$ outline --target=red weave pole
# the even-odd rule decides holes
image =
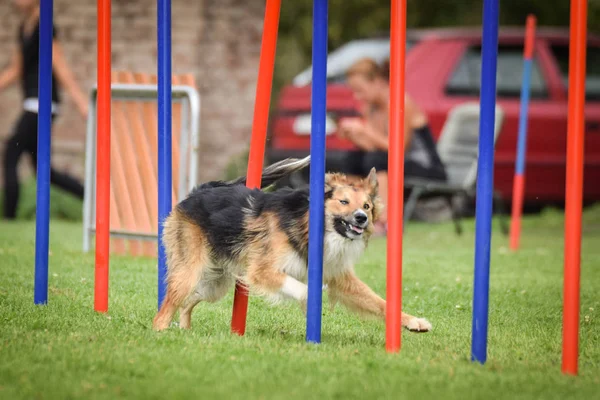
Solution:
[[[402,286],[402,240],[404,180],[404,105],[405,83],[405,54],[406,32],[406,0],[391,0],[390,54],[390,92],[389,125],[389,153],[388,168],[389,178],[388,207],[387,271],[386,344],[386,352],[399,352],[401,345],[401,308]]]
[[[528,108],[530,89],[531,68],[535,39],[536,17],[533,15],[528,15],[526,22],[526,27],[524,51],[524,66],[521,92],[519,126],[517,152],[517,159],[515,165],[515,173],[513,183],[512,213],[510,231],[510,248],[514,251],[518,250],[521,230],[521,220],[525,187],[525,166],[528,116]]]
[[[266,4],[257,84],[251,141],[247,173],[247,188],[260,188],[266,140],[271,92],[275,59],[281,0],[267,0]],[[231,328],[232,332],[242,336],[245,332],[248,303],[248,296],[247,289],[238,282],[235,289]]]
[[[511,215],[510,236],[510,249],[514,251],[518,250],[521,230],[521,220],[523,204],[525,182],[525,178],[523,174],[515,174],[513,181],[513,195]]]
[[[534,45],[535,39],[536,17],[531,14],[527,16],[526,23],[525,43],[524,50],[524,59],[531,59],[533,56]]]
[[[111,0],[97,0],[97,78],[98,82],[97,89],[97,154],[96,169],[97,173],[96,202],[96,235],[94,309],[100,312],[108,312],[109,257],[110,179],[110,135],[111,111],[110,107],[111,101]]]
[[[582,204],[584,153],[584,116],[585,94],[586,55],[587,0],[571,0],[569,75],[568,116],[565,216],[564,283],[562,373],[576,375],[578,370],[578,347],[580,295],[580,268]]]

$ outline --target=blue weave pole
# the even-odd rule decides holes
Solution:
[[[50,162],[52,111],[52,52],[53,30],[53,0],[45,0],[40,2],[39,31],[39,59],[38,72],[39,76],[38,95],[39,104],[38,113],[37,177],[36,210],[35,273],[34,288],[34,304],[46,304],[48,299],[48,269],[49,235],[50,183]]]
[[[309,236],[308,249],[308,289],[306,342],[321,343],[321,324],[322,302],[324,221],[325,149],[326,99],[327,41],[328,37],[328,0],[314,0],[313,5],[312,81],[311,100],[311,127],[310,150],[311,155],[310,176]]]
[[[498,0],[484,0],[483,13],[483,31],[480,106],[479,141],[479,155],[477,177],[476,209],[474,286],[471,360],[484,364],[487,356],[487,339],[488,317],[491,227],[493,200],[494,140],[495,107],[499,12]]]
[[[520,105],[519,129],[518,134],[517,157],[515,173],[516,175],[523,176],[525,171],[525,160],[527,136],[528,109],[530,94],[530,87],[532,64],[532,58],[525,58],[522,82]]]
[[[172,121],[171,76],[171,0],[157,0],[158,52],[158,308],[160,308],[166,293],[166,255],[162,240],[163,224],[165,219],[170,213],[172,206]]]

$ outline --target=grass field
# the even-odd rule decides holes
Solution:
[[[176,328],[157,334],[150,329],[156,306],[156,260],[115,257],[111,258],[110,309],[106,315],[93,312],[93,254],[81,254],[81,227],[78,223],[51,222],[51,240],[49,305],[33,306],[34,222],[0,223],[0,399],[193,398],[295,399],[300,398],[441,398],[446,399],[495,398],[596,399],[600,387],[600,207],[585,213],[582,266],[580,376],[567,378],[560,373],[561,338],[563,214],[553,211],[525,219],[521,252],[511,254],[495,220],[493,241],[488,362],[483,366],[469,362],[473,263],[473,222],[467,222],[464,236],[456,237],[450,224],[433,225],[411,224],[405,234],[403,305],[406,311],[430,319],[435,329],[426,335],[403,332],[402,353],[389,356],[384,350],[384,323],[360,319],[337,307],[334,312],[324,308],[322,345],[307,345],[304,341],[305,319],[296,305],[271,306],[256,297],[250,300],[247,335],[241,338],[229,334],[232,293],[221,303],[199,305],[193,316],[193,330],[184,332]],[[373,241],[356,272],[380,294],[385,294],[385,240]]]

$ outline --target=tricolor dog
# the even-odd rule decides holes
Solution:
[[[200,185],[176,206],[165,221],[163,236],[167,257],[167,293],[162,305],[153,322],[154,330],[163,330],[169,326],[176,311],[180,310],[180,328],[191,328],[191,311],[200,301],[213,302],[222,299],[238,279],[246,285],[251,293],[274,299],[294,299],[305,310],[307,295],[308,222],[309,190],[286,188],[270,192],[246,188],[244,177],[231,182],[215,181]],[[360,314],[385,318],[386,302],[356,276],[354,266],[366,247],[381,208],[374,168],[367,178],[361,179],[351,178],[341,174],[330,173],[325,176],[325,208],[323,281],[327,286],[331,304],[341,303],[349,309]],[[302,159],[287,159],[269,166],[263,171],[262,183],[265,187],[288,175],[309,165],[310,157]],[[402,313],[402,325],[412,331],[426,332],[432,328],[427,320]]]

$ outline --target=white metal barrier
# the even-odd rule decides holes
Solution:
[[[195,88],[187,85],[172,85],[172,101],[182,103],[181,118],[179,176],[178,198],[182,199],[197,185],[200,115],[200,96]],[[89,252],[91,236],[95,233],[96,160],[96,126],[97,86],[91,89],[86,134],[84,203],[83,214],[83,252]],[[157,85],[147,84],[111,84],[112,100],[152,101],[157,99]],[[145,240],[157,240],[157,235],[145,232],[135,232],[120,230],[110,230],[110,236],[123,238]],[[190,157],[189,168],[186,169],[188,150]]]

